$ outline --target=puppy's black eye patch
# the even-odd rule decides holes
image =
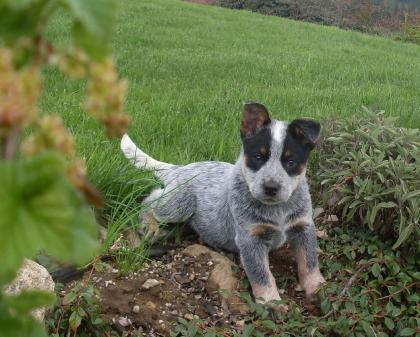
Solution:
[[[280,159],[283,167],[287,173],[291,176],[296,176],[302,173],[305,168],[311,152],[311,148],[303,144],[302,140],[295,137],[292,132],[288,130],[284,141],[284,146],[282,154]]]
[[[254,171],[258,171],[268,160],[270,156],[271,137],[271,133],[269,129],[265,128],[256,134],[243,139],[243,143],[245,163],[248,168]]]

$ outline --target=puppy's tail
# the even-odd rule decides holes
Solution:
[[[129,161],[133,162],[136,167],[142,169],[161,170],[165,170],[174,167],[175,165],[158,161],[154,159],[139,149],[130,138],[127,134],[124,134],[123,138],[122,136],[120,147],[125,156]]]

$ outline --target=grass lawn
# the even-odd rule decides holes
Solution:
[[[239,126],[243,101],[256,100],[266,104],[274,118],[290,120],[305,116],[322,119],[332,116],[342,117],[357,114],[362,118],[362,105],[383,109],[389,115],[400,116],[400,126],[420,128],[420,46],[343,30],[246,12],[199,5],[175,0],[121,0],[119,18],[113,39],[113,52],[121,73],[130,83],[126,106],[133,119],[129,133],[143,150],[160,160],[181,164],[201,160],[235,161],[240,147]],[[391,250],[392,242],[381,239],[367,228],[330,224],[329,213],[316,220],[328,236],[320,240],[320,263],[322,272],[328,282],[321,290],[320,311],[306,311],[295,291],[295,272],[284,275],[283,268],[277,280],[279,287],[286,290],[291,310],[280,317],[276,324],[268,320],[268,311],[252,303],[253,311],[242,320],[244,336],[286,335],[307,336],[410,336],[419,332],[418,294],[420,273],[414,254]],[[91,181],[103,191],[108,201],[107,216],[110,224],[104,248],[115,241],[120,229],[131,224],[137,224],[141,198],[157,183],[149,172],[140,172],[127,162],[120,152],[118,139],[108,140],[101,126],[81,110],[80,104],[83,99],[84,82],[66,80],[57,70],[47,69],[44,94],[41,104],[44,111],[60,114],[75,135],[79,152],[87,160]],[[142,240],[142,245],[135,249],[120,248],[115,254],[113,263],[124,275],[138,269],[145,260],[147,242]],[[66,15],[58,14],[49,26],[49,37],[63,44],[69,39],[70,24]],[[200,323],[181,321],[176,329],[183,329],[185,325],[197,332]],[[229,327],[216,336],[227,336],[233,327]],[[189,333],[181,336],[205,336],[203,331],[197,334]],[[321,203],[313,192],[315,205]],[[123,314],[131,314],[131,306]],[[180,233],[175,226],[175,238]],[[274,333],[260,333],[269,329]],[[300,331],[295,334],[284,331]],[[254,325],[260,330],[253,332]]]
[[[121,2],[118,25],[115,30],[113,49],[121,74],[130,80],[130,88],[126,106],[133,118],[130,134],[140,147],[160,160],[177,163],[205,160],[234,161],[239,151],[240,141],[238,132],[242,101],[256,100],[265,103],[276,119],[290,119],[303,116],[318,118],[332,115],[345,116],[360,112],[361,105],[374,106],[400,118],[401,126],[420,127],[420,46],[390,40],[348,31],[246,12],[199,5],[173,0],[126,0]],[[137,193],[152,183],[149,175],[140,175],[133,169],[128,167],[119,151],[118,142],[108,140],[97,123],[81,111],[80,104],[83,94],[83,83],[67,81],[57,71],[47,71],[42,107],[46,111],[60,113],[75,134],[80,153],[87,158],[92,179],[109,197],[124,194],[129,180]],[[58,15],[50,27],[49,36],[60,43],[68,39],[69,23],[65,16]]]

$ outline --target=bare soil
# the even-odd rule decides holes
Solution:
[[[118,330],[126,336],[169,336],[180,317],[189,320],[196,318],[201,318],[206,326],[233,326],[247,317],[231,314],[217,292],[209,292],[206,288],[207,279],[212,269],[213,263],[208,255],[202,255],[196,258],[183,255],[183,246],[167,253],[159,258],[146,263],[142,269],[127,276],[120,275],[119,271],[110,266],[106,272],[94,271],[92,278],[98,292],[98,299],[104,315]],[[290,250],[287,246],[272,254],[270,261],[271,269],[278,282],[280,292],[283,299],[292,300],[301,306],[302,310],[315,315],[318,311],[315,306],[305,302],[303,293],[296,289],[296,269],[294,259]],[[148,289],[143,289],[143,284],[150,279],[155,280],[156,285]],[[240,270],[242,280],[246,280],[244,272]],[[248,290],[244,281],[241,291]],[[235,260],[237,257],[229,256]]]

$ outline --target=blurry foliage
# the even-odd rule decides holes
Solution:
[[[353,225],[365,225],[382,236],[395,238],[394,248],[410,243],[418,250],[420,231],[420,131],[416,129],[399,128],[395,125],[396,119],[391,117],[385,117],[383,112],[375,113],[365,109],[365,116],[355,115],[348,119],[340,119],[326,123],[325,138],[320,150],[318,161],[319,167],[317,176],[322,180],[321,184],[324,189],[324,195],[335,212],[339,212],[344,220]]]
[[[397,37],[398,40],[415,43],[420,45],[420,24],[416,25],[413,25],[407,24],[402,27],[401,31]]]
[[[97,226],[93,210],[89,205],[104,206],[102,195],[87,181],[85,162],[76,157],[73,138],[59,117],[46,115],[40,117],[38,113],[38,99],[41,95],[42,81],[42,68],[47,65],[56,65],[69,77],[88,79],[86,109],[91,115],[104,124],[109,135],[122,135],[130,120],[122,109],[127,85],[125,80],[119,79],[114,63],[106,55],[115,14],[116,2],[112,0],[0,0],[0,186],[0,254],[2,258],[2,266],[0,270],[0,288],[12,281],[25,258],[32,258],[41,250],[50,254],[64,262],[87,263],[97,251]],[[33,308],[52,304],[54,296],[37,291],[29,291],[10,297],[0,292],[0,337],[10,337],[45,336],[45,330],[29,314]],[[65,8],[73,21],[72,37],[75,43],[63,50],[56,49],[54,45],[43,36],[49,19],[58,8]],[[77,310],[78,316],[70,319],[73,330],[77,331],[77,322],[84,312]],[[84,300],[88,299],[85,293],[81,295]]]

